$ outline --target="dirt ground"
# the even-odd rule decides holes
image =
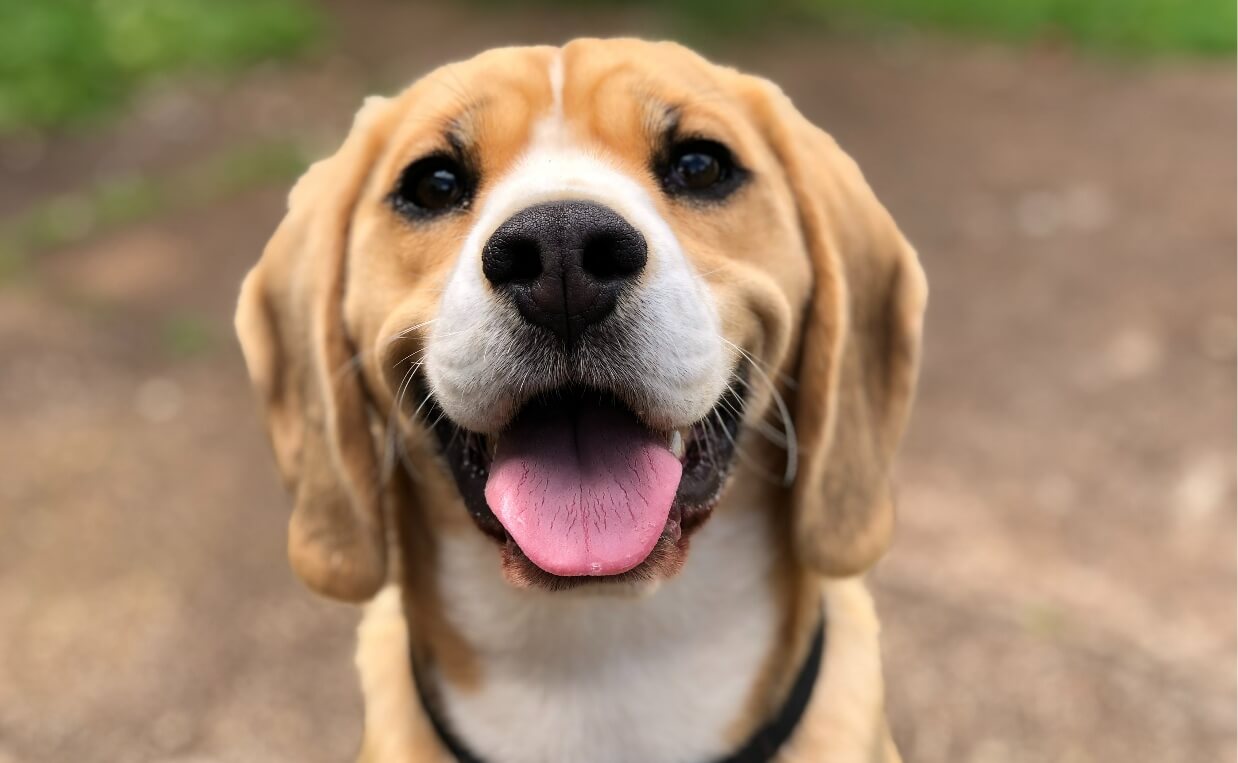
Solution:
[[[1135,64],[921,39],[843,40],[800,32],[709,42],[711,56],[771,76],[850,150],[921,253],[932,287],[923,383],[898,475],[901,523],[893,550],[872,576],[883,621],[890,714],[908,762],[1223,761],[1235,758],[1235,79],[1232,62]],[[0,286],[0,681],[0,763],[155,761],[340,761],[359,744],[360,702],[351,664],[353,609],[316,599],[295,583],[283,556],[287,510],[229,330],[236,287],[280,217],[285,188],[267,188],[137,225],[40,257],[31,272]],[[363,93],[390,89],[437,64],[506,41],[561,41],[577,33],[666,32],[649,14],[498,13],[369,1],[335,6],[336,51],[308,64],[262,69],[229,86],[207,83],[150,93],[129,118],[89,135],[0,143],[0,215],[95,177],[168,168],[245,140],[294,134],[336,141]],[[189,348],[167,338],[190,316],[206,337]]]

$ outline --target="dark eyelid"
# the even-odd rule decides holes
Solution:
[[[676,121],[674,133],[668,133],[664,143],[653,156],[654,173],[668,194],[688,202],[708,204],[722,202],[747,183],[751,173],[746,168],[726,142],[700,133],[680,133],[680,125]],[[692,191],[677,190],[666,181],[672,160],[686,148],[690,150],[695,147],[720,149],[715,152],[725,161],[726,177],[718,183],[708,188]]]
[[[396,180],[396,184],[386,196],[387,204],[404,218],[417,221],[433,219],[469,208],[479,181],[479,174],[464,148],[447,133],[445,136],[449,145],[445,148],[433,149],[413,159],[404,165]],[[408,202],[401,194],[402,186],[407,175],[411,170],[419,165],[444,161],[449,162],[459,167],[459,178],[463,186],[463,195],[459,203],[454,206],[442,209],[426,210]]]

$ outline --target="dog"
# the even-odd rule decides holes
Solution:
[[[309,588],[332,599],[365,603],[356,656],[366,706],[361,761],[482,761],[497,762],[898,761],[885,716],[876,616],[861,576],[886,549],[894,522],[888,474],[914,394],[927,289],[917,256],[848,156],[771,82],[716,65],[673,43],[579,38],[561,47],[499,48],[433,71],[393,98],[367,98],[339,151],[309,168],[290,193],[287,213],[241,290],[235,325],[283,479],[295,499],[287,537],[291,566]]]

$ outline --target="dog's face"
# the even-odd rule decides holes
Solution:
[[[883,550],[892,522],[885,477],[914,383],[925,285],[914,255],[848,158],[767,82],[710,64],[678,46],[625,40],[578,40],[562,48],[499,49],[433,72],[395,98],[368,101],[340,152],[310,169],[291,195],[289,214],[244,286],[237,323],[251,374],[263,397],[280,466],[297,496],[289,547],[296,570],[319,591],[345,598],[363,598],[385,578],[383,515],[394,453],[434,450],[440,457],[409,465],[429,531],[457,531],[465,521],[490,537],[512,581],[560,587],[570,579],[614,580],[671,575],[685,562],[689,537],[718,504],[749,429],[769,430],[768,413],[779,410],[786,469],[797,552],[803,564],[834,575],[861,571]]]

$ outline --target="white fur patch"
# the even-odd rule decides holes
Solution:
[[[730,752],[728,729],[740,718],[776,636],[777,615],[769,577],[774,543],[767,513],[752,511],[716,517],[694,537],[692,552],[682,572],[653,591],[606,594],[602,589],[558,593],[514,589],[502,576],[492,541],[473,531],[444,538],[437,578],[451,623],[481,660],[482,687],[467,692],[440,681],[448,720],[475,753],[486,759],[518,763],[583,760],[598,763],[701,761]]]

